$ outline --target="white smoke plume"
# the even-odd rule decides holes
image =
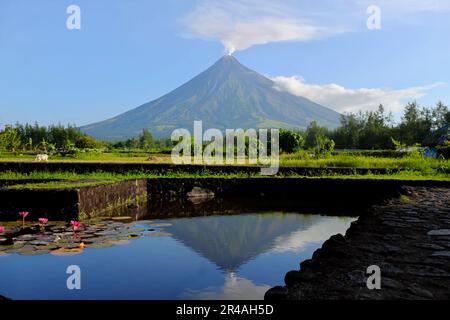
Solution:
[[[298,19],[290,16],[289,10],[272,2],[248,0],[232,1],[220,1],[210,0],[202,2],[189,14],[185,17],[184,22],[187,29],[186,36],[208,40],[218,41],[222,43],[226,54],[232,54],[236,51],[244,50],[255,45],[264,44],[281,41],[307,41],[317,37],[320,34],[324,33],[325,30],[309,22]]]

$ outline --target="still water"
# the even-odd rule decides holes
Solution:
[[[43,254],[36,254],[35,248],[46,244],[34,239],[34,246],[22,244],[22,251],[6,250],[0,251],[0,295],[15,299],[263,299],[265,292],[274,285],[282,285],[285,272],[299,268],[300,262],[311,257],[313,252],[333,234],[344,233],[356,218],[301,214],[297,213],[270,212],[248,214],[133,221],[127,223],[111,222],[112,230],[82,235],[87,243],[86,248],[61,251],[49,246]],[[81,290],[68,290],[66,268],[71,265],[78,265],[81,271]],[[104,243],[87,240],[94,239],[96,234]]]

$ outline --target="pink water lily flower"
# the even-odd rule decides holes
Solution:
[[[20,216],[24,219],[28,216],[29,212],[19,212],[19,216]]]
[[[48,219],[46,218],[40,218],[38,219],[40,224],[43,225],[45,225],[48,221]]]
[[[25,211],[23,212],[19,212],[19,216],[23,217],[22,218],[22,228],[25,228],[25,218],[28,216],[29,212],[25,212]]]
[[[5,231],[5,227],[4,226],[0,226],[0,233],[4,233]]]
[[[71,224],[73,231],[75,231],[80,227],[81,223],[79,221],[75,221],[73,220],[72,219]]]

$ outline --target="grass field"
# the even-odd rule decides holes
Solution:
[[[64,162],[84,161],[91,162],[144,162],[169,163],[171,162],[171,158],[170,154],[151,154],[143,152],[105,152],[101,153],[97,152],[82,152],[74,156],[67,156],[53,155],[49,156],[49,161]],[[10,152],[0,152],[0,161],[8,161],[31,162],[35,160],[35,153],[20,153],[14,154]],[[150,156],[152,160],[148,160]]]
[[[281,154],[280,159],[280,167],[314,167],[325,168],[329,167],[372,168],[379,168],[396,169],[400,171],[390,174],[366,174],[362,175],[354,174],[320,174],[316,176],[307,176],[312,179],[328,178],[341,179],[383,179],[416,180],[450,181],[450,160],[441,159],[425,158],[419,155],[396,157],[382,157],[355,155],[348,153],[340,153],[320,158],[316,158],[306,152],[302,152],[294,154]],[[215,172],[207,169],[200,172],[188,172],[181,168],[176,172],[162,173],[157,171],[135,172],[124,174],[119,174],[103,172],[98,172],[86,174],[77,174],[70,172],[35,172],[28,174],[13,172],[0,172],[0,180],[17,180],[30,179],[34,180],[45,179],[61,179],[62,181],[39,183],[38,181],[14,187],[17,188],[22,187],[39,188],[78,187],[103,183],[110,183],[126,179],[143,178],[208,178],[212,177],[219,178],[265,178],[256,173],[248,173],[240,172],[227,174],[222,172]],[[154,154],[150,155],[143,152],[132,152],[92,153],[80,153],[75,157],[52,156],[49,162],[92,162],[171,163],[170,155],[164,154]],[[34,161],[34,154],[21,154],[15,155],[3,152],[0,156],[0,161],[6,162],[11,161],[30,162]],[[288,174],[289,177],[305,177],[297,174]],[[281,178],[287,175],[279,174],[276,176]]]
[[[417,156],[389,157],[365,156],[356,154],[346,153],[338,154],[316,158],[307,152],[303,151],[297,153],[280,155],[280,166],[287,166],[314,167],[351,167],[355,168],[359,167],[374,168],[396,168],[410,170],[426,170],[427,168],[438,169],[450,169],[450,160],[428,158]],[[85,152],[72,156],[62,156],[54,155],[49,157],[50,162],[125,162],[160,163],[172,163],[170,154],[151,154],[144,152],[105,152],[101,153],[95,152]],[[27,153],[21,153],[15,154],[8,152],[0,152],[0,161],[34,162],[35,158],[35,154]]]
[[[251,178],[264,179],[268,177],[254,173],[233,173],[229,174],[223,173],[219,173],[206,170],[200,173],[178,172],[164,173],[153,172],[120,174],[101,172],[78,174],[71,172],[33,172],[28,174],[15,172],[0,172],[0,186],[2,180],[31,180],[24,184],[7,187],[10,188],[71,188],[103,184],[107,184],[130,179],[149,178],[193,178],[197,179],[212,178],[234,179]],[[280,175],[275,176],[275,178],[283,178],[287,177],[294,178],[323,179],[364,179],[385,180],[424,181],[450,181],[450,175],[441,173],[432,173],[426,174],[419,171],[411,171],[405,170],[397,173],[389,174],[368,174],[360,175],[356,174],[346,175],[341,174],[310,176],[306,177],[298,174]],[[40,182],[43,179],[56,179],[60,181]],[[36,179],[36,182],[31,181]]]

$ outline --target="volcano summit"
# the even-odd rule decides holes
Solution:
[[[215,64],[186,83],[169,93],[157,99],[110,119],[81,127],[82,131],[99,139],[112,140],[117,140],[137,135],[144,128],[148,129],[157,137],[169,137],[173,130],[179,128],[192,128],[194,120],[202,120],[205,128],[217,128],[221,130],[228,128],[276,128],[305,129],[311,121],[317,121],[319,125],[333,128],[339,125],[339,113],[302,97],[297,96],[277,90],[273,81],[244,66],[231,56],[227,55],[218,60]]]

